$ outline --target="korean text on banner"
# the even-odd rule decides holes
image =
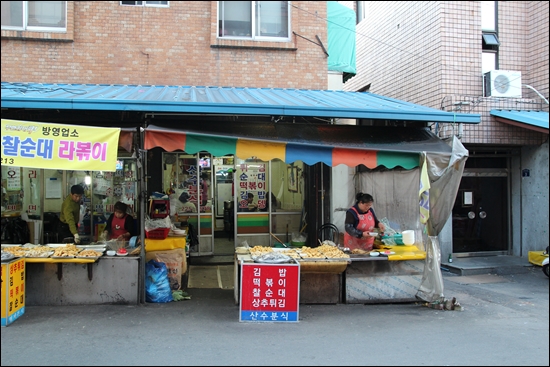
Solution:
[[[92,127],[76,125],[66,125],[2,119],[1,123],[2,139],[1,158],[2,164],[23,167],[51,169],[77,170],[116,171],[118,143],[121,128],[114,128]]]

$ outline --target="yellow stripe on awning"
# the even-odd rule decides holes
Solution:
[[[238,139],[236,149],[236,154],[239,158],[244,159],[255,157],[263,161],[269,161],[273,159],[278,159],[285,160],[286,152],[286,143],[265,142],[248,140],[242,139]]]

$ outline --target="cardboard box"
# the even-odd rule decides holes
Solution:
[[[145,258],[146,262],[153,260],[165,263],[168,271],[168,276],[172,290],[182,289],[183,279],[184,274],[187,272],[187,262],[185,248],[174,249],[161,251],[148,251]]]

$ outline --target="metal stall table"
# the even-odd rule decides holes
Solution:
[[[420,286],[423,274],[426,253],[415,246],[394,246],[390,251],[394,254],[372,257],[368,254],[362,255],[351,255],[351,262],[345,271],[344,303],[379,303],[402,302],[411,302],[416,300],[415,296]]]
[[[67,259],[39,258],[25,258],[26,265],[26,293],[27,305],[31,306],[40,305],[72,305],[95,304],[139,304],[139,296],[138,282],[139,276],[139,256],[104,256],[94,259],[71,258]]]

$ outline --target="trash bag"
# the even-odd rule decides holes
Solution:
[[[146,288],[146,301],[156,303],[165,303],[173,301],[172,292],[168,276],[167,268],[165,264],[151,259],[145,266],[146,274],[145,284]]]

